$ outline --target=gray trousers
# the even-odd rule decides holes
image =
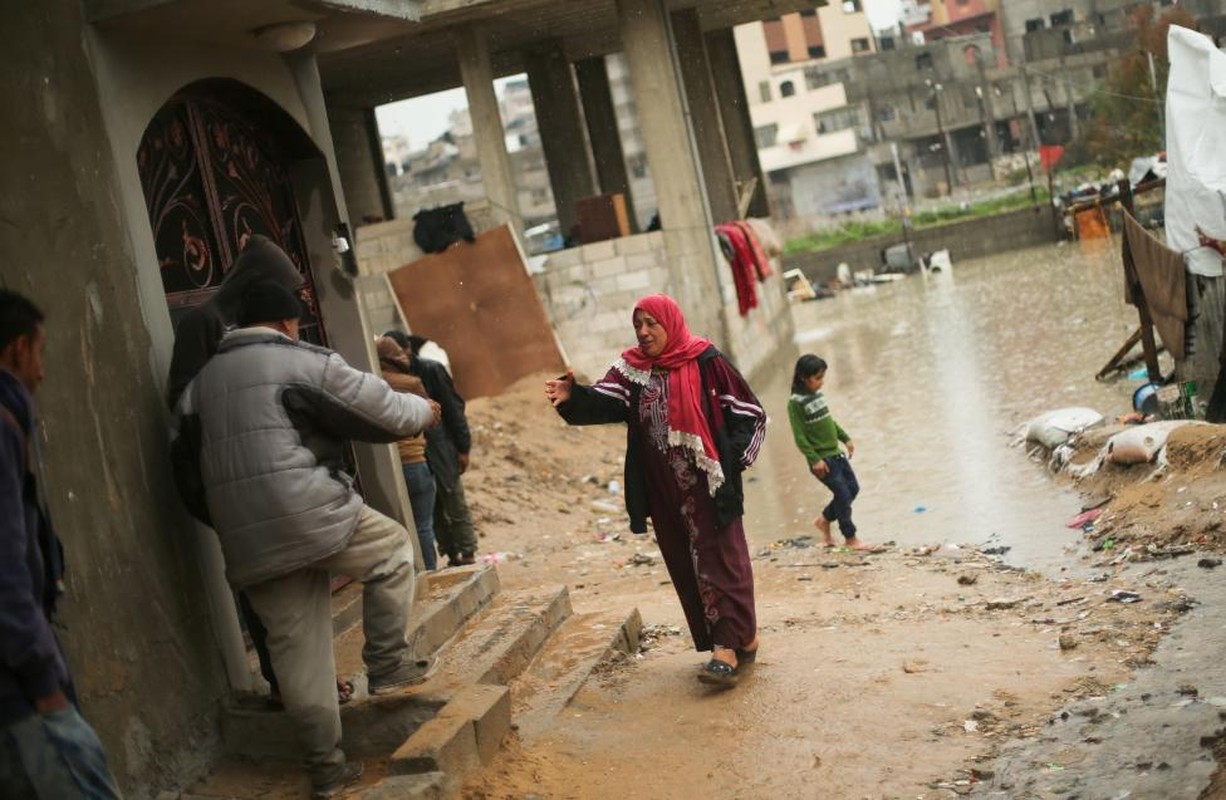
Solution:
[[[355,531],[344,550],[307,568],[244,590],[268,632],[268,647],[285,707],[300,729],[308,769],[316,783],[332,779],[346,760],[339,746],[342,732],[337,692],[330,599],[330,573],[344,574],[363,584],[363,658],[369,675],[385,674],[397,668],[407,656],[406,630],[415,581],[412,547],[405,527],[367,506],[362,509]]]

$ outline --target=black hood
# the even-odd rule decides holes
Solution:
[[[246,247],[235,261],[223,281],[218,291],[208,302],[221,314],[225,325],[233,325],[242,298],[247,288],[255,282],[268,280],[296,292],[306,281],[287,254],[276,244],[266,236],[257,234],[251,236]]]

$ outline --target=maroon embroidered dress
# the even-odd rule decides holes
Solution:
[[[755,461],[765,433],[766,415],[751,389],[732,365],[712,347],[712,357],[699,364],[708,401],[708,422],[713,430],[731,431],[734,476],[726,476],[720,463],[704,456],[701,446],[669,427],[669,370],[657,369],[647,372],[634,369],[621,360],[588,391],[618,402],[628,426],[630,446],[627,458],[637,460],[646,490],[646,509],[653,523],[658,543],[684,612],[697,651],[711,650],[713,645],[735,648],[751,644],[756,634],[752,565],[739,509],[740,471]],[[734,480],[738,514],[724,525],[713,494],[727,480]],[[628,473],[637,465],[627,464]]]

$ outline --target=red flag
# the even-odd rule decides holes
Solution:
[[[1048,172],[1051,172],[1062,157],[1064,153],[1065,149],[1063,145],[1040,145],[1040,159],[1043,169]]]

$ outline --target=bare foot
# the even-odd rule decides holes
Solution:
[[[834,547],[836,544],[831,534],[831,523],[824,516],[820,515],[814,519],[814,525],[822,534],[823,538],[823,542],[826,547]]]
[[[712,656],[713,660],[719,661],[727,664],[735,668],[738,666],[738,662],[736,650],[732,648],[727,648],[718,645],[714,647]]]
[[[852,550],[859,551],[870,551],[874,549],[874,546],[864,542],[855,537],[853,537],[846,539],[845,546]]]

